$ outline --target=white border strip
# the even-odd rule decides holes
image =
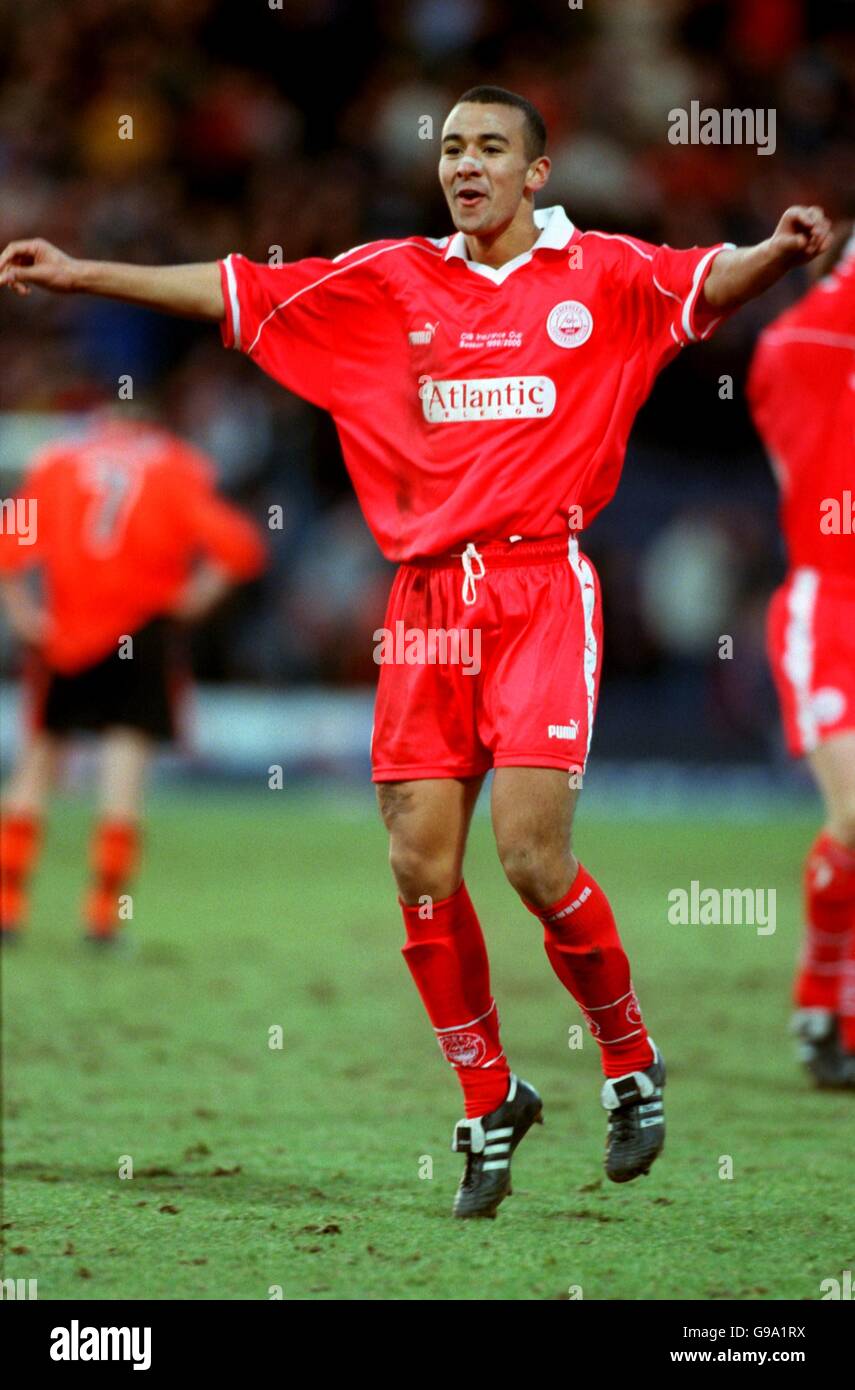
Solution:
[[[804,750],[810,753],[817,745],[817,727],[812,708],[812,682],[814,662],[814,644],[813,623],[819,584],[819,572],[813,568],[801,567],[794,571],[787,597],[788,620],[785,632],[785,645],[782,664],[784,672],[792,687],[796,703],[796,716]]]
[[[583,665],[583,671],[586,690],[588,722],[586,758],[590,750],[593,731],[595,699],[595,682],[598,654],[597,643],[593,628],[593,616],[596,599],[596,590],[592,570],[587,560],[580,556],[578,542],[575,537],[571,535],[568,542],[568,558],[579,585],[583,609],[585,647]]]
[[[225,269],[232,323],[232,334],[234,347],[240,351],[241,345],[241,337],[240,306],[235,273],[232,261],[232,256],[230,253],[223,262]]]
[[[587,231],[581,234],[583,236],[593,236],[601,239],[618,240],[629,246],[638,255],[649,262],[652,262],[653,258],[650,254],[644,251],[626,236],[619,234],[610,234],[597,231]]]
[[[767,331],[764,335],[764,343],[774,346],[789,341],[814,343],[820,345],[855,350],[855,336],[818,329],[802,328],[782,328]]]
[[[699,341],[691,328],[691,316],[700,287],[703,274],[706,267],[714,257],[724,250],[736,250],[734,243],[725,243],[711,249],[697,264],[693,277],[692,287],[684,303],[681,320],[682,326],[688,340],[694,342]]]
[[[493,1000],[490,1007],[485,1013],[465,1023],[448,1027],[436,1028],[434,1030],[437,1035],[463,1030],[472,1026],[486,1018],[495,1010],[496,1006],[495,998]]]

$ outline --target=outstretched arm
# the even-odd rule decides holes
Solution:
[[[0,254],[0,286],[7,286],[18,294],[27,295],[34,286],[61,293],[82,292],[116,299],[173,314],[219,322],[226,316],[217,262],[161,267],[76,259],[67,255],[47,241],[38,238],[11,242]]]
[[[734,309],[763,292],[794,267],[808,262],[825,250],[829,243],[831,226],[820,207],[793,206],[785,212],[771,237],[755,246],[722,251],[716,256],[704,285],[704,297],[711,307],[720,310]]]

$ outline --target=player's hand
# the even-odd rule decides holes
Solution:
[[[794,206],[787,209],[781,218],[770,241],[775,254],[792,266],[809,262],[826,249],[831,241],[831,223],[819,206]]]
[[[227,574],[216,565],[206,561],[200,564],[179,595],[171,610],[170,616],[181,623],[192,624],[202,621],[219,603],[232,588],[232,581]]]
[[[75,288],[74,279],[75,260],[44,239],[37,238],[10,242],[0,254],[0,286],[6,286],[19,295],[28,295],[33,285],[57,292],[70,292]]]
[[[9,625],[14,635],[24,646],[39,649],[43,648],[51,632],[51,623],[48,613],[35,605],[15,605],[6,610]]]

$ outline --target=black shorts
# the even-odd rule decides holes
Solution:
[[[158,740],[172,741],[176,735],[176,706],[181,688],[186,684],[178,648],[178,637],[174,625],[168,619],[155,619],[132,635],[132,655],[120,656],[117,651],[95,664],[71,675],[45,671],[37,681],[36,725],[50,733],[100,732],[113,727],[131,728]]]

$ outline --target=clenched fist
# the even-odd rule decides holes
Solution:
[[[794,266],[809,262],[826,249],[830,242],[831,224],[820,207],[792,206],[784,212],[770,240],[775,252]]]

